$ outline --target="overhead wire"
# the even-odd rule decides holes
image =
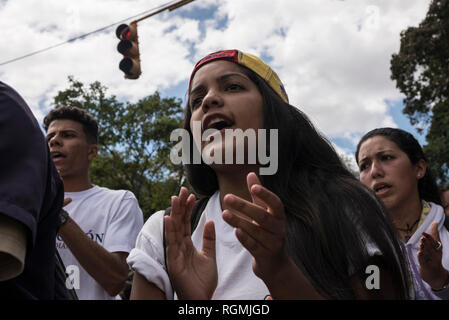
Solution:
[[[170,7],[171,3],[172,4],[178,1],[174,0],[167,3],[151,9],[147,10],[143,12],[119,21],[101,28],[95,30],[67,40],[57,44],[35,51],[15,58],[2,62],[0,62],[0,66],[8,64],[30,57],[49,50],[56,48],[69,43],[75,42],[76,40],[83,39],[91,35],[96,33],[101,32],[112,27],[130,20],[152,12],[156,12],[164,7]]]

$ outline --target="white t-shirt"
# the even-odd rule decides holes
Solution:
[[[134,246],[137,235],[143,225],[143,215],[137,200],[132,192],[124,190],[112,190],[97,186],[95,186],[87,190],[79,192],[65,192],[65,198],[71,198],[73,201],[64,207],[71,217],[90,238],[110,252],[130,252]],[[75,266],[79,268],[79,289],[76,288],[76,281],[72,281],[79,299],[84,300],[111,300],[116,298],[109,295],[85,270],[73,255],[69,249],[58,234],[57,239],[56,246],[69,274],[75,275],[71,266]],[[70,279],[74,280],[70,275]]]
[[[216,236],[216,255],[218,274],[218,284],[212,299],[223,300],[262,300],[269,297],[269,292],[263,281],[255,275],[252,269],[252,256],[241,244],[235,236],[235,230],[222,219],[222,212],[218,190],[209,200],[196,228],[192,235],[192,241],[197,250],[202,250],[202,238],[205,222],[210,220],[214,221]],[[158,211],[148,219],[137,238],[136,246],[128,256],[127,261],[131,268],[143,276],[150,282],[154,284],[165,293],[167,299],[173,299],[173,294],[170,282],[165,267],[162,236],[164,211]]]

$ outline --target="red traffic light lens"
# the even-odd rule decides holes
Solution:
[[[125,30],[122,34],[122,39],[124,39],[129,40],[131,32],[130,32],[129,28]]]
[[[130,32],[129,27],[127,24],[122,24],[118,26],[116,30],[116,34],[117,38],[122,39],[123,35],[124,32],[128,32],[128,33]]]

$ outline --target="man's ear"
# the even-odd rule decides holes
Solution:
[[[416,175],[418,180],[425,176],[426,170],[426,161],[424,159],[420,159],[415,165],[416,171]]]
[[[89,145],[88,154],[88,160],[91,161],[97,156],[98,150],[98,145],[96,144],[91,144]]]

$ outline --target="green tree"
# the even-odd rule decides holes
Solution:
[[[424,152],[430,161],[430,166],[432,170],[436,175],[442,185],[449,183],[449,104],[440,103],[433,107],[433,116],[430,128],[426,137],[427,139],[427,144],[424,148]]]
[[[449,0],[432,0],[425,18],[417,27],[411,27],[401,32],[401,42],[399,54],[392,54],[391,65],[391,78],[396,81],[396,86],[405,96],[403,113],[407,115],[412,125],[416,126],[418,131],[428,130],[426,136],[427,144],[424,148],[433,170],[442,183],[449,182],[449,51]]]
[[[182,116],[181,100],[174,98],[161,98],[158,92],[139,100],[137,103],[119,102],[114,95],[107,95],[107,88],[99,82],[92,83],[87,86],[69,76],[69,88],[59,92],[54,99],[54,106],[75,106],[85,109],[95,117],[99,124],[99,150],[98,155],[91,165],[91,177],[93,183],[113,189],[126,189],[132,191],[136,196],[146,219],[157,210],[163,209],[170,205],[170,196],[177,193],[183,178],[182,166],[171,163],[169,156],[171,149],[176,142],[170,142],[170,135],[173,130],[180,127]]]

